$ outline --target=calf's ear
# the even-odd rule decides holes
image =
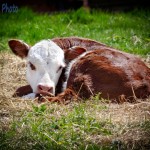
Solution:
[[[70,61],[76,58],[83,53],[86,52],[86,49],[82,47],[77,46],[73,46],[75,47],[71,47],[69,50],[65,50],[65,60]]]
[[[23,58],[27,57],[30,46],[22,41],[21,40],[17,40],[13,39],[11,40],[10,41],[9,39],[8,44],[13,53],[18,56],[22,58]]]

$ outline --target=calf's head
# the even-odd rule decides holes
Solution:
[[[46,95],[48,93],[55,95],[55,89],[63,68],[65,67],[65,60],[70,61],[74,59],[87,50],[83,49],[85,48],[77,47],[72,47],[71,49],[65,50],[64,51],[52,41],[50,40],[43,40],[31,47],[27,44],[20,40],[10,40],[8,44],[9,44],[9,46],[13,52],[13,53],[22,58],[25,58],[27,61],[27,69],[26,74],[27,80],[30,85],[31,86],[34,93]]]
[[[27,80],[32,88],[32,89],[34,93],[43,94],[47,92],[52,93],[54,96],[55,94],[55,88],[62,71],[62,70],[65,66],[64,57],[64,51],[53,42],[49,40],[43,40],[31,47],[25,43],[19,40],[10,40],[9,42],[9,46],[13,52],[17,55],[22,58],[25,58],[27,61],[27,69],[26,74]]]

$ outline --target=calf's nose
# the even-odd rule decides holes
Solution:
[[[44,92],[48,92],[53,93],[53,87],[45,85],[40,85],[42,84],[38,85],[37,90],[38,88],[38,93],[42,94]]]

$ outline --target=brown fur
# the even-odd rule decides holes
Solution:
[[[69,78],[67,83],[67,87],[72,89],[77,93],[79,94],[79,97],[84,98],[88,98],[93,94],[99,93],[100,91],[102,98],[104,98],[109,99],[115,101],[120,101],[120,97],[125,96],[124,98],[131,101],[133,100],[135,95],[138,98],[145,98],[150,95],[150,69],[138,58],[132,55],[128,54],[125,55],[120,52],[115,52],[104,50],[105,51],[99,50],[95,50],[85,55],[84,57],[79,59],[72,67]]]
[[[32,89],[30,85],[24,85],[26,86],[19,87],[15,92],[13,95],[13,97],[19,96],[20,97],[26,95],[30,93],[32,93]]]
[[[72,101],[78,100],[79,98],[75,92],[71,89],[67,88],[65,91],[59,94],[55,97],[45,96],[47,97],[41,97],[39,98],[39,102],[45,102],[46,100],[52,102],[56,102],[66,104],[70,103]]]
[[[26,44],[21,41],[15,40],[9,40],[8,44],[9,42],[9,47],[12,49],[13,53],[17,55],[22,58],[26,57],[28,53],[29,49],[29,48]]]
[[[75,46],[78,46],[84,48],[88,51],[90,51],[98,49],[108,49],[112,51],[119,51],[115,49],[110,47],[109,46],[104,44],[90,39],[77,37],[65,37],[63,38],[55,38],[51,40],[54,42],[66,52],[69,49]]]

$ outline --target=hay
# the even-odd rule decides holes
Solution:
[[[25,61],[23,61],[19,58],[18,58],[11,54],[7,53],[1,53],[0,56],[0,116],[1,116],[0,120],[1,126],[5,126],[5,127],[13,120],[13,116],[15,113],[16,117],[20,111],[25,110],[31,109],[31,106],[28,104],[29,102],[21,100],[20,98],[13,98],[12,96],[17,87],[19,87],[26,84],[25,73],[25,65],[26,67]]]

